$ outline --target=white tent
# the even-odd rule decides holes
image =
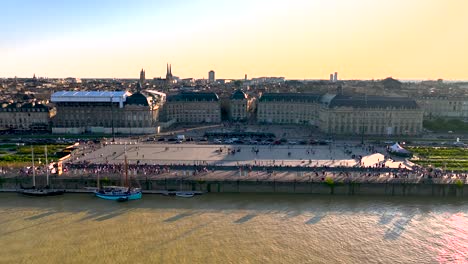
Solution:
[[[396,143],[390,147],[389,152],[393,153],[394,154],[407,155],[411,155],[411,152],[407,150],[402,147],[397,143]]]

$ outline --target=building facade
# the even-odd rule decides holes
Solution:
[[[249,100],[246,94],[241,90],[236,90],[231,96],[229,99],[229,119],[233,121],[245,121],[248,119],[249,107]]]
[[[52,133],[69,133],[73,134],[90,133],[123,134],[147,134],[156,132],[155,124],[158,116],[158,106],[149,101],[147,97],[139,92],[132,95],[128,92],[121,91],[113,92],[85,92],[65,91],[53,93],[51,101],[56,104],[57,113],[52,123]]]
[[[320,117],[319,128],[324,132],[330,134],[365,135],[419,135],[422,131],[423,112],[414,99],[399,97],[365,96],[351,96],[337,95],[331,97],[330,100],[323,102],[320,112]]]
[[[257,120],[259,123],[282,124],[300,124],[316,126],[318,122],[320,105],[319,102],[321,96],[317,94],[303,93],[264,93],[259,99],[257,105]]]
[[[341,94],[326,94],[322,95],[306,93],[264,93],[258,101],[257,118],[258,123],[277,124],[299,124],[316,126],[323,132],[330,134],[353,135],[419,135],[422,131],[423,112],[414,99],[400,97],[364,96],[346,96]]]
[[[435,118],[439,117],[446,118],[455,118],[468,119],[468,98],[458,97],[460,98],[448,97],[421,97],[416,99],[419,106],[423,109],[424,113],[424,117],[429,118]]]
[[[172,121],[180,123],[217,123],[221,122],[221,110],[220,101],[218,95],[212,92],[182,92],[175,95],[171,95],[167,97],[166,102],[163,108],[164,121]]]
[[[49,124],[50,124],[51,112],[47,106],[42,104],[37,104],[33,102],[31,103],[18,103],[2,104],[2,107],[0,109],[0,128],[4,130],[28,131],[32,130],[37,131],[48,131],[50,127]]]

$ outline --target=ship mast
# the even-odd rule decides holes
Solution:
[[[34,157],[34,152],[33,145],[31,144],[32,160],[32,165],[33,181],[33,185],[34,189],[36,185],[35,178],[35,172]]]
[[[126,145],[125,146],[124,157],[125,165],[124,163],[125,169],[125,187],[129,187],[128,182],[128,164],[127,160]]]
[[[46,186],[49,187],[49,167],[48,160],[47,145],[44,146],[45,156],[46,172]]]

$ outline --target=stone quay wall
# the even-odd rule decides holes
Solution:
[[[368,195],[391,196],[423,196],[446,197],[455,197],[464,198],[468,197],[468,184],[453,184],[425,182],[423,183],[415,183],[402,181],[398,182],[379,183],[365,182],[306,182],[284,181],[268,181],[264,180],[260,181],[244,180],[213,180],[153,179],[141,178],[137,180],[131,179],[131,186],[140,187],[145,191],[152,192],[165,190],[176,191],[199,191],[209,193],[279,193],[302,194],[343,195]],[[52,188],[72,190],[74,191],[97,186],[97,180],[91,176],[85,177],[62,177],[52,176],[50,180]],[[0,190],[14,190],[23,187],[33,186],[31,177],[19,177],[0,178]],[[102,178],[100,181],[101,186],[110,185],[121,185],[121,177],[113,177],[111,178]],[[46,181],[45,176],[36,176],[36,186],[44,186]]]

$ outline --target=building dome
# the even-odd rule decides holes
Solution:
[[[148,99],[142,93],[138,92],[126,98],[126,104],[131,105],[136,105],[149,106]]]
[[[231,96],[230,99],[233,100],[243,100],[247,99],[247,95],[241,90],[240,89],[236,90]]]

